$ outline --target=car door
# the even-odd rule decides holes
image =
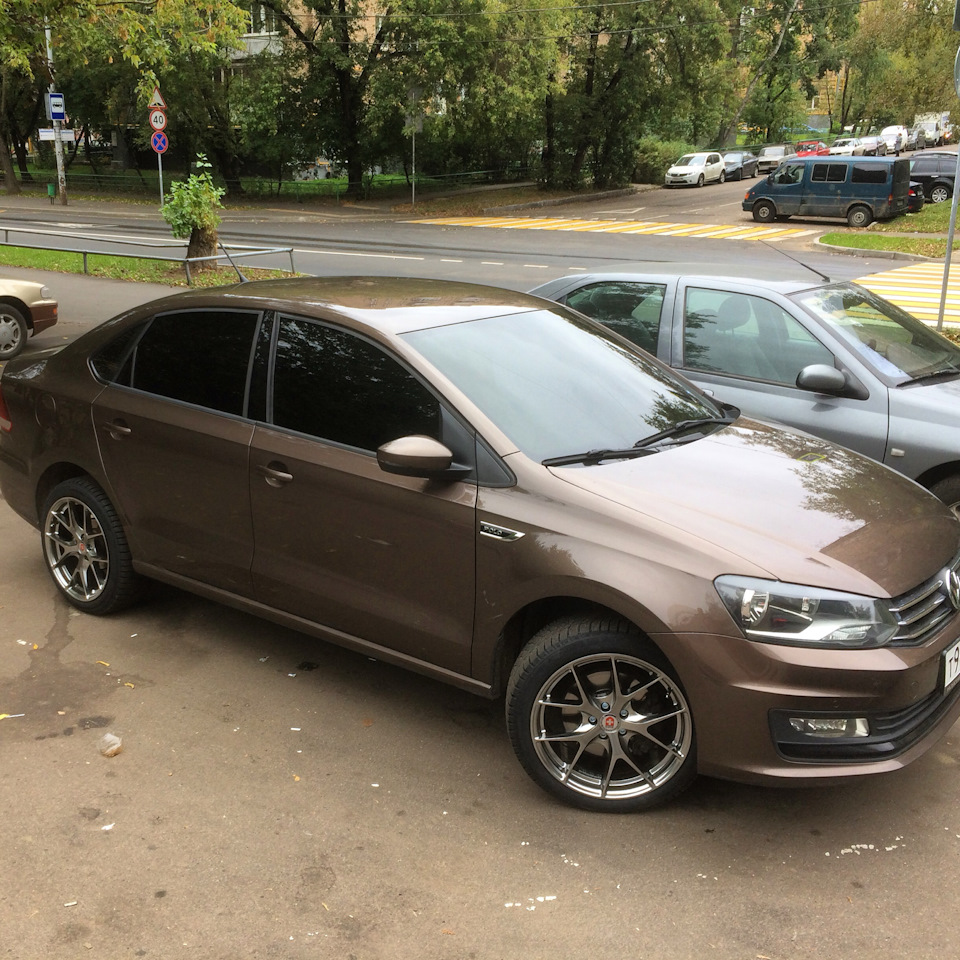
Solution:
[[[111,499],[122,514],[136,560],[162,570],[235,592],[250,593],[249,570],[253,551],[248,476],[248,452],[254,426],[245,414],[248,377],[260,316],[256,311],[197,310],[156,315],[141,332],[135,344],[118,343],[126,353],[122,368],[92,404],[92,416]]]
[[[798,373],[812,363],[851,369],[851,362],[820,340],[812,324],[805,323],[800,311],[792,312],[783,304],[737,285],[700,286],[681,282],[674,305],[671,351],[672,365],[717,399],[736,405],[746,415],[787,424],[852,448],[881,461],[884,457],[888,427],[886,392],[880,389],[864,390],[865,397],[826,395],[796,387]],[[862,377],[862,370],[855,370],[856,377]]]
[[[804,187],[803,183],[805,166],[804,162],[783,162],[773,174],[773,180],[774,188],[769,195],[776,205],[777,213],[787,216],[796,214],[800,211]]]
[[[267,423],[257,425],[251,448],[250,480],[255,549],[252,571],[255,593],[260,602],[338,632],[341,644],[356,638],[468,675],[474,618],[477,484],[474,479],[442,481],[390,475],[379,467],[375,449],[386,441],[413,434],[433,436],[452,449],[459,462],[476,458],[474,436],[425,383],[382,347],[350,331],[318,321],[284,315],[278,318]]]
[[[799,215],[832,217],[845,216],[845,203],[844,190],[850,164],[839,161],[830,162],[826,159],[812,163],[802,197]]]
[[[714,153],[707,156],[707,169],[706,178],[709,180],[719,180],[721,176],[725,171],[725,165],[720,154]]]

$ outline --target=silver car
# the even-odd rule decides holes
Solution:
[[[712,396],[737,406],[747,415],[788,424],[866,454],[928,487],[960,516],[960,348],[890,302],[852,282],[761,279],[746,272],[741,275],[710,275],[702,266],[672,265],[641,273],[582,274],[550,281],[531,292],[566,304],[612,328],[677,369]]]

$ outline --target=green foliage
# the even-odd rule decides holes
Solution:
[[[635,158],[634,181],[640,183],[663,183],[667,169],[680,157],[686,153],[697,151],[697,146],[681,141],[670,141],[666,142],[654,137],[644,137],[638,141]]]
[[[161,215],[170,225],[174,236],[178,239],[189,239],[194,231],[215,231],[221,221],[217,210],[222,207],[221,199],[225,190],[214,185],[210,170],[211,166],[204,155],[198,154],[195,167],[202,172],[191,174],[186,181],[174,182],[171,187],[169,197],[161,208]]]

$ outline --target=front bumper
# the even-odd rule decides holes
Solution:
[[[670,174],[666,175],[665,182],[665,186],[690,186],[695,185],[702,174],[691,173],[682,175],[674,174]]]
[[[960,716],[960,680],[943,691],[944,654],[960,637],[960,617],[956,613],[938,634],[922,646],[856,650],[824,650],[759,643],[741,638],[701,634],[669,635],[654,638],[674,664],[691,703],[698,739],[698,766],[702,774],[758,784],[823,784],[904,767],[935,745]],[[795,722],[801,719],[849,721],[848,733],[809,735]]]

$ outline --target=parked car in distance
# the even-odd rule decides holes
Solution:
[[[924,150],[926,146],[926,140],[924,128],[915,126],[908,131],[906,147],[907,151],[913,151]]]
[[[874,135],[860,137],[864,156],[886,156],[887,152],[886,142],[879,136]]]
[[[758,159],[751,151],[736,151],[724,154],[723,158],[725,166],[725,180],[741,180],[747,177],[756,177]]]
[[[864,147],[859,138],[853,137],[841,137],[834,141],[829,150],[829,155],[850,156],[858,156],[863,155]]]
[[[834,156],[797,158],[783,162],[774,173],[748,190],[742,202],[742,209],[751,213],[755,221],[765,223],[794,216],[845,218],[851,227],[864,227],[876,219],[889,219],[907,212],[910,175],[909,162],[905,159],[896,159]]]
[[[918,122],[918,125],[924,132],[926,144],[933,146],[942,146],[944,143],[944,132],[941,120],[932,118]]]
[[[956,153],[946,153],[926,150],[921,156],[910,159],[910,180],[921,183],[927,201],[934,203],[942,203],[952,198],[956,174],[957,160]]]
[[[674,186],[691,185],[701,187],[706,183],[712,181],[723,183],[725,179],[725,167],[723,159],[719,153],[713,152],[687,154],[678,159],[676,163],[668,169],[665,179],[665,185],[669,187]]]
[[[884,463],[930,489],[960,517],[960,348],[887,300],[852,282],[832,283],[795,273],[793,279],[768,279],[750,268],[706,270],[702,265],[677,264],[632,272],[576,274],[539,286],[533,292],[572,307],[605,324],[681,372],[701,388],[752,416],[784,423],[841,444]]]
[[[758,173],[762,174],[767,173],[774,169],[785,159],[790,156],[795,155],[792,146],[778,145],[762,147],[758,154]]]
[[[797,142],[794,151],[798,157],[813,156],[824,156],[829,154],[829,149],[826,143],[821,140],[804,140]]]
[[[535,782],[558,798],[587,809],[627,813],[676,798],[699,772],[758,783],[830,782],[902,768],[932,747],[960,717],[960,524],[938,500],[894,471],[815,437],[743,418],[614,333],[562,305],[493,287],[418,279],[329,277],[255,282],[174,296],[133,309],[57,350],[9,362],[0,379],[0,489],[8,505],[41,531],[41,556],[62,599],[83,612],[106,614],[133,601],[143,574],[493,699],[504,693],[509,736],[520,763]]]
[[[925,203],[925,196],[922,184],[911,180],[909,193],[908,212],[913,213],[919,212],[923,207]]]
[[[886,154],[892,153],[898,156],[903,151],[907,149],[906,145],[908,141],[908,131],[903,125],[892,125],[882,129],[880,135],[886,146]]]
[[[0,363],[15,357],[22,351],[28,339],[56,324],[58,317],[58,302],[52,298],[51,290],[45,285],[32,281],[0,277]]]

